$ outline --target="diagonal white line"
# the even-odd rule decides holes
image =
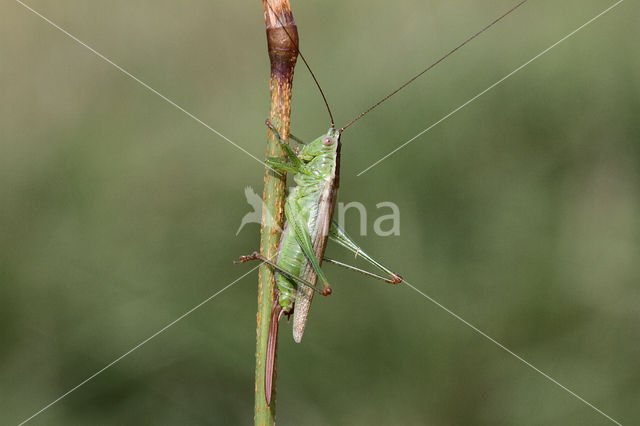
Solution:
[[[455,109],[413,137],[390,152],[357,174],[358,177],[380,163],[424,134],[459,111],[515,74],[522,69],[548,52],[555,47],[574,35],[581,30],[623,2],[625,0],[620,0],[573,31],[526,62],[490,86]]]
[[[524,364],[529,367],[585,404],[612,422],[620,426],[623,426],[617,421],[570,389],[565,386],[549,375],[542,371],[526,360],[512,351],[502,344],[472,324],[437,301],[405,280],[404,279],[403,283],[458,320],[473,330],[511,355]]]
[[[235,284],[254,271],[259,268],[261,264],[258,265],[229,284],[190,309],[180,316],[166,325],[156,332],[142,341],[120,356],[63,394],[20,423],[19,426],[23,425],[54,405],[67,396],[103,372],[129,355],[136,350],[150,341],[192,313]]]
[[[171,105],[214,133],[261,164],[270,169],[279,175],[280,174],[255,156],[209,125],[149,85],[131,73],[85,43],[49,19],[20,0],[15,1],[24,7],[78,43],[89,50],[96,55],[141,85],[167,102]]]

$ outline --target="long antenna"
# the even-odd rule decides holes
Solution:
[[[279,15],[275,11],[270,4],[269,0],[265,0],[265,2],[282,27],[286,34],[293,44],[299,56],[300,56],[311,75],[322,97],[328,112],[331,122],[331,127],[335,129],[334,119],[329,106],[328,102],[324,93],[316,77],[304,56],[300,50],[296,41],[292,37],[287,30]]]
[[[340,129],[340,133],[348,127],[363,117],[371,111],[383,103],[427,72],[443,61],[447,58],[494,25],[528,1],[529,0],[523,0],[482,29],[467,39],[462,43],[422,71],[403,84],[398,88],[367,109],[352,120],[346,125]]]

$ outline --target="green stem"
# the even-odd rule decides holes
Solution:
[[[263,0],[268,47],[271,66],[271,76],[270,83],[271,101],[270,120],[283,138],[288,139],[290,120],[290,106],[293,74],[297,56],[297,29],[287,0]],[[271,425],[275,423],[276,404],[275,377],[270,407],[266,402],[264,385],[265,381],[265,367],[270,320],[275,288],[274,276],[270,268],[263,264],[260,268],[258,287],[257,329],[255,383],[255,425]],[[277,174],[266,168],[264,181],[262,226],[261,231],[261,254],[270,259],[274,259],[276,255],[284,219],[283,211],[285,198],[286,176]],[[269,131],[268,135],[266,156],[286,158],[276,136]],[[272,212],[274,221],[267,220],[266,210]]]

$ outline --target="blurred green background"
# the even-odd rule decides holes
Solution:
[[[369,210],[369,236],[358,236],[356,211],[347,214],[347,226],[364,247],[410,282],[624,424],[640,424],[640,106],[639,5],[629,0],[367,173],[357,173],[612,4],[602,0],[533,1],[344,133],[340,200],[362,202]],[[249,224],[235,237],[242,216],[250,210],[242,192],[246,185],[262,191],[263,167],[12,0],[0,4],[0,341],[0,423],[19,423],[248,270],[231,261],[257,248],[259,225]],[[279,344],[278,419],[280,424],[395,425],[602,425],[609,421],[406,286],[392,287],[326,265],[335,295],[315,302],[303,342],[295,345],[285,322]],[[226,0],[182,2],[155,0],[101,2],[30,0],[34,8],[260,158],[264,156],[269,76],[261,3]],[[31,425],[139,424],[248,424],[252,422],[257,274],[252,274],[32,420]],[[304,53],[314,68],[341,125],[514,4],[510,1],[292,1]],[[306,70],[299,63],[294,86],[292,129],[305,139],[315,137],[328,128],[327,114]],[[371,232],[378,202],[393,201],[401,210],[401,236],[381,238]],[[347,253],[330,246],[331,255],[348,259]]]

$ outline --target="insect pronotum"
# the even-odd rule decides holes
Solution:
[[[265,378],[265,392],[267,404],[270,404],[273,380],[273,370],[279,321],[284,314],[293,315],[293,339],[299,343],[303,335],[314,292],[327,296],[333,292],[321,267],[323,260],[392,284],[402,283],[402,277],[388,269],[361,249],[332,218],[337,196],[339,181],[341,146],[341,137],[344,130],[390,98],[528,1],[523,0],[399,87],[358,115],[344,126],[336,129],[328,102],[313,72],[292,37],[287,33],[314,80],[324,100],[331,122],[327,132],[308,144],[291,135],[289,136],[302,146],[297,154],[267,121],[267,125],[277,136],[288,159],[267,158],[266,164],[276,170],[292,173],[297,186],[292,188],[285,201],[285,223],[275,260],[269,260],[257,252],[241,257],[238,264],[253,260],[259,260],[269,265],[275,270],[277,287],[270,321]],[[383,274],[379,275],[323,256],[328,240],[332,240],[363,259]],[[319,278],[321,289],[315,286]],[[267,6],[274,12],[268,0]]]

